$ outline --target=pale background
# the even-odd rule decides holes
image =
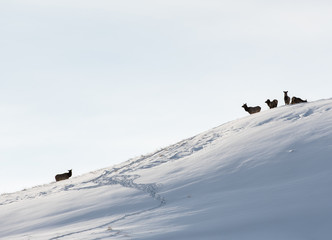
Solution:
[[[260,105],[263,111],[269,110],[264,100],[277,98],[283,106],[283,90],[288,90],[290,96],[297,96],[311,101],[332,97],[332,68],[332,3],[328,1],[239,1],[185,0],[149,1],[123,0],[119,1],[103,0],[86,1],[62,0],[51,1],[37,0],[24,1],[2,0],[0,4],[0,142],[0,194],[54,181],[54,175],[72,168],[74,176],[122,162],[131,158],[149,153],[229,121],[248,115],[241,107],[245,102],[252,106]]]

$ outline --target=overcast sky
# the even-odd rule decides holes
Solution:
[[[297,96],[312,101],[324,98],[331,98],[332,80],[332,3],[328,1],[258,1],[169,0],[165,1],[109,0],[80,1],[68,0],[47,1],[43,0],[1,0],[0,5],[0,144],[0,193],[17,190],[54,181],[54,174],[73,169],[74,176],[116,164],[137,156],[146,154],[227,122],[248,115],[241,107],[244,102],[250,106],[260,105],[263,112],[268,110],[264,100],[277,98],[283,106],[283,90],[288,90],[290,96]]]

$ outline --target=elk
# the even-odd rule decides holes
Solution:
[[[307,100],[303,100],[300,98],[298,98],[294,96],[295,97],[292,97],[291,105],[292,104],[294,104],[307,102]]]
[[[261,108],[260,106],[252,107],[248,107],[246,103],[245,104],[244,103],[242,107],[244,108],[245,112],[246,110],[249,114],[253,114],[255,113],[260,112]]]
[[[287,95],[288,91],[284,91],[284,99],[285,105],[289,105],[290,103],[290,97]]]
[[[267,99],[265,103],[267,103],[267,105],[268,105],[270,109],[275,108],[276,108],[278,104],[278,100],[276,99],[274,99],[271,103],[270,99]]]
[[[72,175],[72,170],[68,170],[68,173],[57,174],[55,177],[56,181],[66,180],[67,179],[71,177]]]

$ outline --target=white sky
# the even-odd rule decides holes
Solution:
[[[151,152],[221,124],[248,115],[241,107],[243,103],[262,106],[263,110],[268,110],[264,100],[276,98],[283,104],[283,90],[288,90],[290,96],[295,95],[310,101],[331,97],[332,78],[332,1],[255,1],[169,0],[165,1],[109,0],[79,1],[69,0],[45,1],[1,0],[0,5],[0,164],[0,192],[12,191],[53,181],[55,174],[72,168],[74,176],[122,162],[130,158]]]

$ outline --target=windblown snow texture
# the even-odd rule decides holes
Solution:
[[[324,239],[329,239],[332,234],[332,210],[331,206],[332,194],[332,99],[267,110],[230,122],[150,154],[132,159],[119,165],[103,169],[60,182],[55,182],[14,193],[0,195],[0,239],[198,239]]]

